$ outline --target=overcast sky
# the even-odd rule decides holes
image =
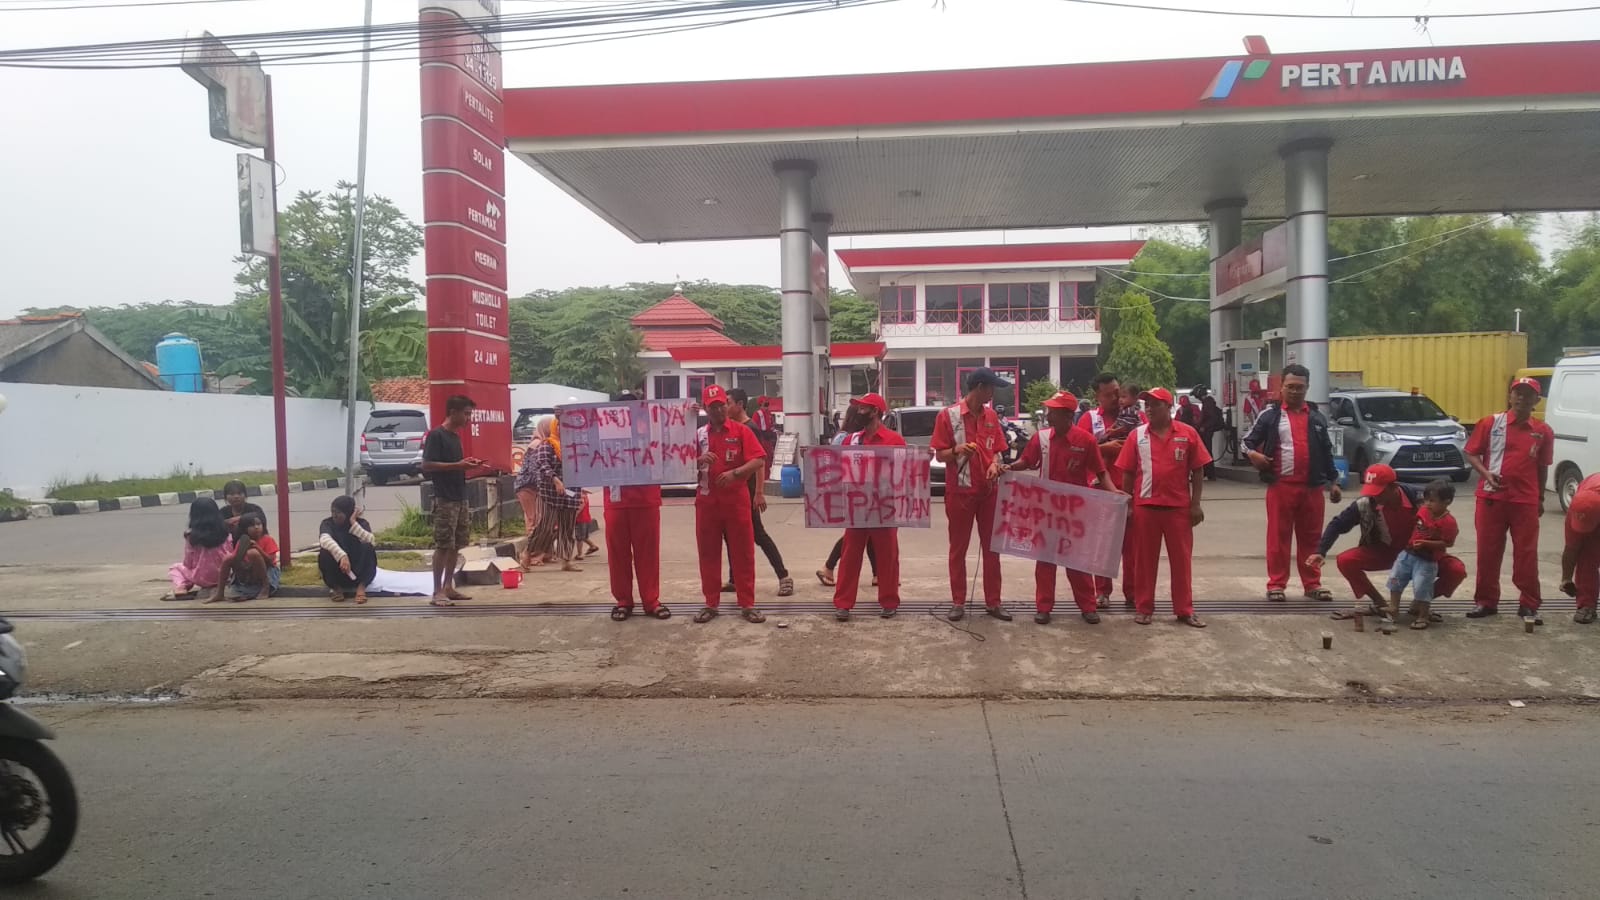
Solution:
[[[0,316],[31,306],[118,304],[170,299],[219,303],[232,299],[238,231],[233,147],[209,138],[205,90],[177,69],[125,73],[0,69]],[[1116,10],[1063,0],[943,0],[908,0],[884,6],[577,47],[507,53],[504,68],[508,87],[854,73],[1236,54],[1243,34],[1263,33],[1275,52],[1600,39],[1600,12],[1479,20],[1434,20],[1425,34],[1409,21],[1301,21]],[[532,289],[682,278],[777,284],[777,241],[636,245],[527,167],[508,158],[509,271],[513,296]],[[243,0],[123,9],[29,12],[15,9],[73,0],[0,0],[0,49],[42,46],[360,24],[362,0]],[[355,177],[359,69],[358,65],[273,68],[282,198]],[[385,195],[421,222],[418,65],[409,61],[373,66],[369,192]],[[1184,0],[1165,0],[1172,6],[1364,13],[1440,13],[1576,5],[1574,0]],[[840,239],[836,247],[1128,236],[1130,229]],[[379,22],[415,20],[417,0],[375,0]],[[558,6],[550,0],[504,0],[507,12]],[[834,284],[846,283],[835,262]]]

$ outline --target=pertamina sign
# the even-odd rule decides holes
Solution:
[[[425,261],[427,276],[428,351],[431,410],[435,422],[443,419],[445,402],[455,393],[472,397],[477,407],[463,441],[467,454],[488,460],[490,470],[511,471],[512,457],[507,296],[503,102],[498,0],[420,0],[419,12]]]
[[[1469,77],[1466,65],[1461,55],[1439,56],[1418,55],[1413,51],[1405,55],[1349,60],[1299,59],[1295,62],[1281,62],[1265,57],[1226,61],[1201,96],[1201,100],[1225,100],[1254,83],[1276,84],[1280,91],[1315,91],[1345,89],[1378,89],[1464,82]]]

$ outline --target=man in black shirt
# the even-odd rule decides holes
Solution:
[[[431,516],[435,548],[433,563],[433,596],[430,604],[437,606],[453,606],[458,601],[470,599],[455,590],[454,579],[459,563],[460,552],[470,541],[470,511],[466,496],[466,471],[483,465],[482,459],[464,457],[460,433],[468,424],[475,405],[472,399],[463,395],[454,395],[447,400],[445,421],[429,433],[424,443],[422,471],[432,481],[434,494]]]

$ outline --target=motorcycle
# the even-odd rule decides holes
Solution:
[[[1006,446],[1002,456],[1005,463],[1014,463],[1019,459],[1026,448],[1030,437],[1021,426],[1011,420],[1005,420],[1002,425],[1002,429],[1005,435]]]
[[[71,777],[58,757],[42,742],[56,738],[52,730],[10,703],[0,703],[0,884],[14,884],[32,880],[48,872],[64,857],[74,839],[78,818],[78,803]],[[25,651],[12,635],[13,625],[0,618],[0,700],[9,700],[24,685],[27,668]]]

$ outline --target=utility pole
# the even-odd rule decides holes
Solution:
[[[370,59],[373,5],[372,0],[365,1],[358,135],[358,157],[354,217],[352,283],[350,292],[347,400],[347,431],[345,495],[354,496],[357,485],[357,403],[360,368],[359,350],[364,281],[364,224],[370,81]]]
[[[273,401],[276,463],[275,486],[278,514],[277,533],[280,543],[280,568],[291,569],[293,548],[290,536],[290,497],[288,489],[288,460],[286,418],[286,386],[280,254],[274,237],[273,253],[269,258],[269,320],[273,374]],[[264,150],[264,159],[274,174],[272,200],[273,217],[277,217],[275,140],[271,77],[266,75],[265,106],[267,138]]]

